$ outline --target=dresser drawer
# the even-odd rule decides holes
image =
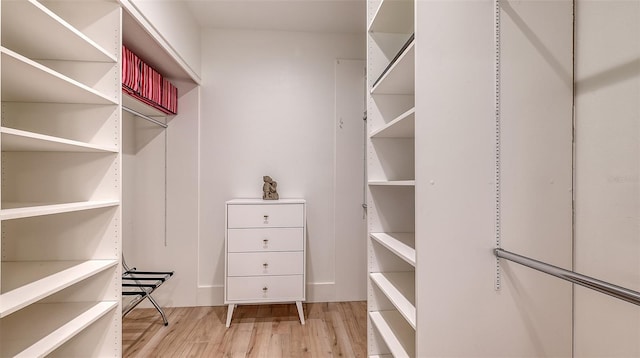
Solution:
[[[304,254],[301,250],[297,252],[276,252],[258,253],[229,253],[227,258],[228,262],[227,272],[228,276],[249,276],[272,275],[302,275],[304,272]]]
[[[273,276],[251,277],[227,277],[227,301],[249,301],[253,302],[268,301],[297,301],[303,299],[304,293],[304,284],[302,275],[296,275],[292,276]]]
[[[227,207],[227,224],[228,228],[249,228],[272,227],[303,227],[304,215],[304,211],[303,204],[234,204]]]
[[[304,246],[304,234],[302,228],[258,228],[254,229],[229,229],[227,238],[228,252],[256,252],[279,251],[302,251]]]

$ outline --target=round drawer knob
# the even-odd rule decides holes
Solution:
[[[265,294],[268,290],[268,287],[266,286],[265,285],[262,289],[262,290]]]

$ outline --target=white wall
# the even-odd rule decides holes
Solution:
[[[416,249],[417,352],[419,357],[571,357],[571,287],[561,281],[503,261],[500,292],[495,290],[496,262],[492,253],[496,240],[495,148],[494,1],[418,1],[416,19]],[[502,106],[501,187],[502,247],[565,267],[571,266],[571,107],[572,5],[570,1],[502,1]]]
[[[576,154],[575,195],[576,199],[575,240],[575,270],[640,292],[640,289],[640,198],[640,1],[589,1],[581,0],[576,2]],[[640,311],[637,306],[579,287],[575,293],[575,356],[580,357],[640,357]]]
[[[224,268],[224,201],[240,197],[261,197],[262,175],[270,175],[277,181],[280,198],[301,197],[307,199],[308,221],[307,263],[308,301],[332,301],[338,298],[335,288],[336,275],[354,275],[354,271],[337,272],[336,251],[342,248],[341,243],[335,241],[334,195],[335,97],[335,59],[363,59],[365,52],[364,36],[291,32],[205,30],[202,35],[202,109],[200,167],[201,171],[199,265],[199,305],[221,304]],[[354,281],[365,278],[351,276]]]

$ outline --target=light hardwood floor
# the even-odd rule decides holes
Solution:
[[[230,329],[225,327],[226,306],[208,307],[165,308],[170,325],[165,327],[156,309],[139,308],[129,313],[123,320],[123,357],[292,357],[366,357],[366,301],[358,302],[312,303],[304,304],[306,324],[300,325],[295,304],[263,305],[241,305],[235,309]]]

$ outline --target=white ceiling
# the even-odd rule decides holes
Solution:
[[[366,29],[366,0],[181,0],[187,3],[197,21],[202,27],[213,28],[295,31],[326,32],[335,33],[364,33]]]

